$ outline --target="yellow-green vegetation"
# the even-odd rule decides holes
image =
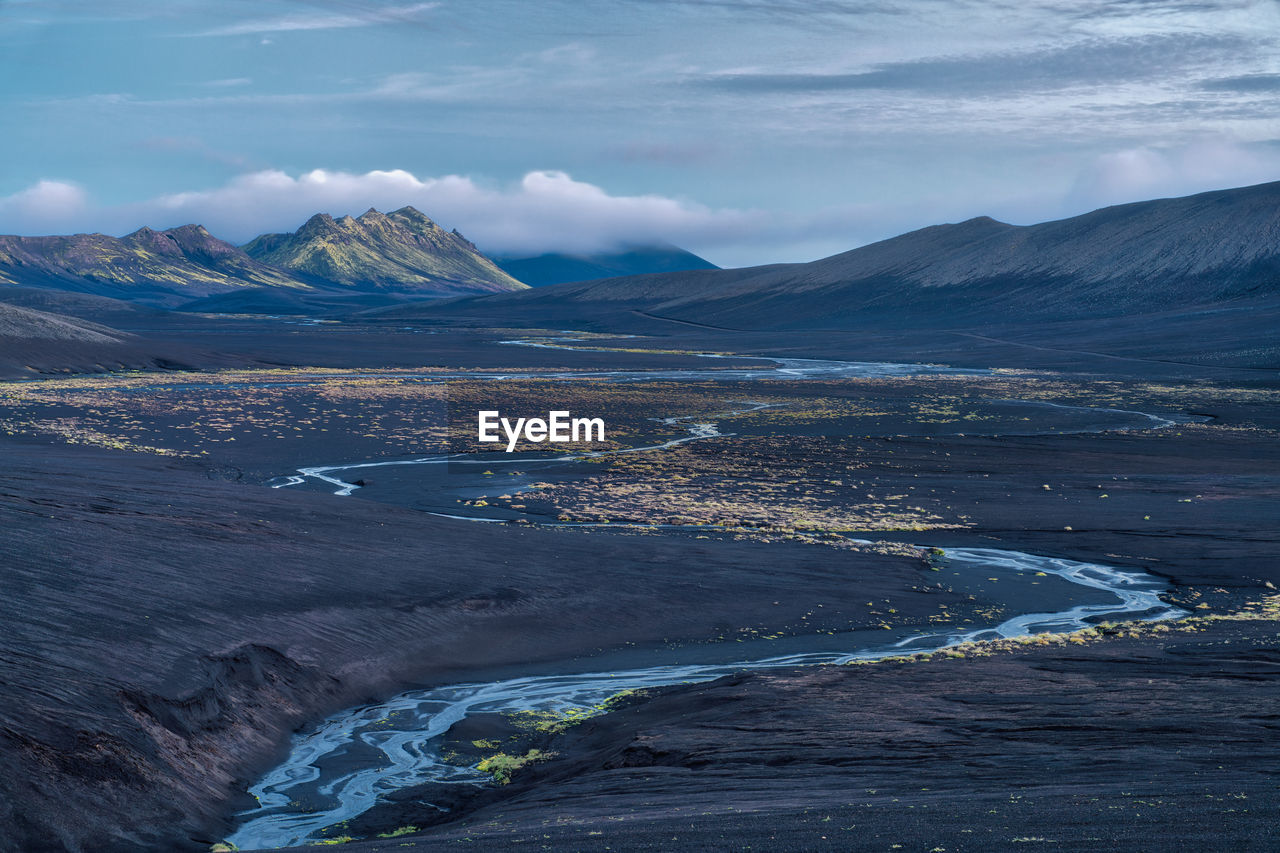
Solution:
[[[506,716],[518,728],[529,731],[554,734],[560,733],[595,714],[584,709],[573,708],[560,711],[547,710],[543,711],[528,710],[510,713]]]
[[[605,472],[572,483],[540,484],[536,499],[551,503],[562,521],[607,521],[647,524],[697,525],[762,534],[807,534],[856,531],[915,531],[967,527],[967,519],[959,514],[948,518],[923,503],[910,485],[907,492],[893,495],[874,494],[858,474],[867,465],[859,459],[861,447],[834,445],[829,439],[798,437],[737,437],[677,446],[661,453],[617,456]]]
[[[628,689],[614,694],[592,706],[549,710],[527,710],[504,715],[514,727],[532,735],[557,735],[586,720],[613,710],[632,697],[643,695],[643,691]],[[490,774],[498,784],[508,784],[513,773],[530,763],[552,757],[555,753],[534,748],[521,755],[514,755],[503,752],[498,752],[483,759],[476,765],[476,769]],[[500,744],[493,740],[475,740],[471,743],[478,748],[495,749]],[[518,735],[514,740],[529,739]]]
[[[245,245],[244,251],[256,260],[348,285],[369,285],[416,288],[447,292],[496,292],[526,289],[526,285],[506,274],[459,234],[445,230],[414,208],[407,207],[385,214],[371,209],[358,217],[344,216],[336,220],[325,214],[315,216],[293,234],[265,234]]]
[[[222,254],[228,247],[199,225],[188,225],[158,233],[146,227],[123,239],[100,234],[78,234],[60,238],[56,244],[33,252],[23,245],[24,238],[0,237],[0,265],[57,275],[69,273],[75,276],[121,285],[138,285],[150,291],[158,284],[169,285],[174,292],[209,293],[228,287],[245,288],[263,285],[308,290],[313,286],[285,271],[252,262],[246,258]],[[197,259],[203,253],[222,255],[215,266]],[[195,254],[175,254],[171,250],[175,242],[168,237],[176,237],[177,243]],[[24,278],[0,273],[0,277],[11,283]]]
[[[1004,372],[984,377],[926,376],[796,382],[785,379],[735,382],[652,382],[558,381],[544,376],[567,368],[502,370],[505,380],[491,380],[492,370],[283,368],[175,373],[126,372],[108,375],[0,383],[0,432],[53,435],[67,441],[163,455],[245,454],[244,442],[279,453],[319,439],[341,439],[345,454],[354,459],[441,452],[491,451],[493,446],[477,444],[475,412],[500,402],[504,417],[543,416],[552,409],[599,416],[607,422],[607,443],[556,446],[558,451],[615,449],[685,436],[686,426],[655,421],[655,417],[716,421],[725,433],[772,434],[800,429],[814,435],[846,437],[881,431],[888,425],[929,423],[963,432],[968,424],[1002,418],[999,429],[1024,419],[999,401],[1028,400],[1086,406],[1169,411],[1208,409],[1223,401],[1258,401],[1266,391],[1190,382],[1178,385],[1111,381],[1076,382],[1049,374]],[[803,517],[809,508],[800,500],[777,506],[781,513],[725,512],[713,490],[706,496],[713,504],[691,514],[690,480],[717,474],[704,466],[686,472],[691,445],[609,460],[620,474],[653,475],[667,472],[653,467],[657,458],[674,462],[669,491],[688,523],[735,523],[793,526],[786,516]],[[881,518],[857,529],[921,529],[960,523],[956,519],[930,518],[877,494],[886,506]],[[789,479],[807,495],[846,479],[859,468],[856,455],[827,473],[797,470]],[[727,456],[722,478],[746,477],[753,488],[761,476],[749,468],[738,470]],[[645,520],[632,504],[667,495],[637,494],[622,506],[634,520]],[[1216,425],[1183,425],[1180,430],[1258,429],[1247,424],[1230,427]],[[768,409],[731,415],[746,400],[768,404]],[[840,530],[842,518],[816,518],[815,527]],[[582,507],[590,517],[610,514]],[[569,517],[579,518],[572,505],[565,505]],[[518,447],[546,451],[546,444]]]
[[[706,406],[694,419],[715,420],[723,432],[737,435],[684,444],[655,453],[625,454],[608,458],[597,473],[581,479],[538,484],[520,496],[485,497],[488,503],[548,515],[566,523],[704,526],[709,534],[757,539],[798,539],[850,547],[829,534],[950,529],[971,527],[969,516],[948,504],[949,498],[933,484],[915,480],[910,463],[888,438],[859,440],[860,435],[927,423],[964,432],[971,421],[984,421],[983,429],[1024,431],[1033,411],[1009,406],[1019,400],[1131,411],[1178,411],[1208,409],[1237,392],[1256,400],[1259,392],[1194,383],[1164,386],[1114,381],[1080,382],[1045,373],[1005,372],[992,376],[926,376],[799,382],[765,380],[752,383],[681,384],[682,398],[672,401],[662,383],[636,383],[628,391],[660,402],[673,414],[684,414],[690,402]],[[1179,432],[1233,429],[1215,424],[1189,424],[1143,436],[1153,442],[1177,440]],[[768,403],[770,408],[735,415],[715,414],[746,399]],[[1037,428],[1053,428],[1058,415],[1034,416]],[[925,455],[920,438],[914,439],[912,453]],[[942,447],[937,452],[939,468],[945,465]],[[801,427],[808,435],[784,434]],[[1064,410],[1062,418],[1081,416]]]
[[[1091,644],[1118,638],[1136,639],[1181,633],[1197,632],[1216,622],[1249,621],[1280,621],[1280,595],[1270,595],[1244,605],[1233,612],[1186,617],[1177,621],[1105,623],[1071,632],[1046,632],[1005,639],[971,641],[946,647],[935,651],[893,656],[870,661],[853,661],[846,665],[874,665],[884,663],[908,663],[939,659],[959,659],[985,657],[1029,648]]]
[[[311,846],[333,846],[340,845],[352,842],[356,840],[353,836],[343,835],[332,838],[313,842]]]
[[[477,766],[478,770],[489,773],[498,784],[504,785],[509,783],[514,772],[533,762],[553,757],[555,753],[543,751],[535,748],[520,756],[511,755],[504,753],[497,753],[480,761]]]
[[[379,838],[395,838],[411,834],[417,832],[419,828],[414,825],[407,825],[395,829],[385,833],[381,833],[376,836]]]
[[[20,420],[0,419],[0,432],[11,435],[32,433],[54,436],[69,444],[76,444],[145,453],[161,456],[184,457],[199,457],[198,453],[145,444],[112,432],[106,432],[87,425],[79,418],[65,417],[61,418]]]
[[[344,454],[356,459],[447,452],[492,451],[494,447],[477,443],[476,412],[501,402],[504,417],[544,416],[551,410],[586,412],[607,422],[607,442],[556,445],[557,452],[606,450],[684,436],[684,428],[651,421],[653,411],[675,416],[699,415],[733,408],[713,382],[694,387],[679,383],[614,384],[587,380],[568,382],[549,380],[540,375],[552,369],[502,372],[519,375],[509,379],[467,378],[468,371],[408,370],[263,369],[158,374],[141,372],[0,383],[0,431],[11,434],[44,434],[72,442],[164,455],[244,454],[247,441],[276,455],[318,440],[341,440]],[[525,445],[517,449],[547,450],[547,445]]]
[[[511,713],[506,715],[509,721],[518,728],[527,731],[554,734],[558,734],[585,720],[611,711],[632,697],[643,695],[643,691],[628,689],[611,695],[599,703],[591,706],[549,710],[528,710]]]
[[[494,407],[494,401],[500,401],[503,418],[545,417],[549,410],[563,410],[602,418],[607,426],[605,442],[562,443],[555,445],[556,452],[597,451],[649,445],[689,435],[685,425],[663,423],[654,417],[687,418],[691,421],[720,421],[723,414],[743,407],[742,396],[728,395],[720,383],[663,381],[618,383],[605,380],[582,379],[569,382],[543,378],[532,372],[520,378],[498,381],[449,381],[450,447],[456,452],[492,452],[494,446],[477,442],[476,411]],[[546,451],[547,444],[522,442],[516,445],[516,451]]]
[[[262,370],[158,375],[139,373],[26,382],[0,383],[0,428],[6,432],[54,435],[68,441],[167,455],[200,455],[213,451],[235,451],[234,442],[272,443],[313,440],[331,432],[357,454],[405,454],[444,449],[444,386],[430,383],[429,374],[398,377],[366,376],[330,371]]]

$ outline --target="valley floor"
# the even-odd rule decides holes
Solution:
[[[580,850],[772,850],[979,851],[1045,849],[1080,850],[1272,850],[1280,808],[1274,696],[1280,685],[1280,613],[1272,596],[1268,615],[1255,605],[1251,621],[1194,621],[1166,632],[1134,631],[1132,637],[1092,638],[1082,645],[1060,639],[1032,650],[976,648],[963,655],[933,660],[760,673],[659,692],[537,744],[553,757],[524,768],[513,781],[460,818],[423,833],[353,844],[351,850],[448,849],[460,842],[486,848]],[[408,793],[364,822],[352,822],[349,834],[423,822]]]
[[[1280,804],[1274,695],[1280,668],[1274,594],[1280,583],[1280,418],[1276,379],[1265,373],[1147,365],[1126,373],[1029,374],[816,383],[578,386],[459,380],[441,388],[395,377],[320,377],[246,367],[227,374],[114,376],[0,386],[0,565],[3,569],[0,748],[10,772],[0,784],[0,850],[203,850],[229,833],[248,784],[280,758],[290,730],[340,709],[416,687],[577,665],[602,651],[704,644],[743,628],[780,637],[820,628],[928,624],[943,608],[958,620],[992,618],[1000,586],[962,596],[904,544],[1009,548],[1142,570],[1170,580],[1173,599],[1200,617],[1249,611],[1253,616],[911,662],[746,675],[643,695],[605,715],[523,746],[556,754],[457,801],[447,818],[406,798],[366,814],[349,849],[446,848],[462,843],[560,849],[1157,849],[1268,847]],[[720,424],[736,435],[560,472],[528,499],[493,489],[450,498],[461,515],[506,510],[539,523],[603,520],[630,525],[615,531],[462,522],[415,512],[412,487],[380,473],[349,499],[320,487],[269,489],[264,484],[299,467],[465,449],[468,414],[491,393],[534,409],[558,400],[607,408],[624,443],[663,435],[653,415],[713,413],[748,393],[781,405]],[[694,364],[675,350],[709,348],[707,339],[628,341],[620,354],[510,348],[483,331],[411,330],[373,342],[357,365],[340,362],[363,331],[254,326],[237,358],[282,357],[315,367],[634,369]],[[1164,429],[1092,432],[1092,406],[1179,415]],[[665,533],[651,526],[673,517],[706,530]],[[887,543],[877,549],[842,547],[853,534]],[[1078,407],[1074,419],[1036,407],[1048,401]],[[722,339],[723,351],[764,352]]]

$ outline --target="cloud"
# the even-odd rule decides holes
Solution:
[[[359,214],[371,206],[385,211],[412,204],[445,226],[458,229],[488,252],[533,254],[548,251],[588,252],[612,249],[630,243],[672,242],[705,245],[733,242],[767,228],[767,217],[758,211],[715,210],[693,202],[656,195],[620,196],[557,171],[533,171],[512,187],[488,187],[458,175],[421,179],[404,170],[357,173],[316,170],[295,177],[280,171],[266,170],[240,176],[223,186],[210,190],[165,195],[137,203],[107,207],[89,207],[82,192],[67,184],[44,182],[0,201],[0,232],[31,234],[93,229],[123,234],[145,224],[162,229],[196,221],[223,238],[242,243],[262,232],[293,230],[315,213]]]
[[[9,232],[32,233],[59,232],[65,223],[82,221],[89,208],[87,196],[81,188],[71,183],[54,180],[42,180],[31,187],[6,197],[0,197],[0,222],[5,223]]]
[[[298,13],[276,17],[250,20],[206,30],[198,34],[202,36],[229,36],[299,31],[358,28],[388,23],[402,23],[418,20],[423,13],[437,8],[440,4],[435,1],[402,6],[365,8],[346,12],[320,12]]]
[[[1066,46],[1016,52],[985,53],[980,55],[929,58],[902,62],[883,63],[864,71],[848,73],[721,73],[702,78],[703,85],[742,94],[774,93],[784,94],[874,90],[945,94],[983,94],[1054,90],[1072,87],[1165,78],[1173,68],[1212,62],[1243,48],[1237,37],[1184,34],[1108,39],[1091,39]]]
[[[1102,206],[1158,197],[1170,197],[1230,187],[1251,185],[1280,179],[1280,151],[1269,145],[1248,145],[1229,139],[1204,139],[1188,145],[1176,147],[1137,147],[1100,155],[1080,174],[1068,196],[1068,206],[1080,212]]]
[[[225,78],[206,81],[200,84],[205,87],[212,88],[233,88],[252,84],[252,78],[244,77],[237,77],[233,78]]]
[[[692,10],[716,10],[731,15],[751,14],[779,18],[805,19],[815,16],[860,16],[877,13],[890,14],[902,14],[902,3],[889,0],[880,3],[875,0],[647,0],[649,5],[660,7],[684,8]]]
[[[1243,93],[1268,92],[1280,91],[1280,74],[1259,73],[1239,76],[1208,79],[1201,82],[1200,88],[1207,91],[1219,91]]]
[[[199,222],[221,238],[240,244],[263,232],[292,231],[317,212],[358,215],[372,206],[387,212],[411,204],[447,228],[456,228],[490,254],[521,256],[552,252],[586,253],[612,250],[631,244],[674,243],[729,265],[809,260],[925,226],[985,214],[1024,223],[1078,214],[1106,205],[1259,183],[1280,178],[1280,145],[1247,144],[1225,139],[1206,139],[1189,146],[1140,147],[1104,153],[1087,162],[1068,191],[976,200],[940,190],[930,196],[883,198],[796,211],[719,208],[661,195],[617,195],[560,171],[533,171],[511,185],[495,186],[457,175],[420,178],[405,170],[352,172],[315,170],[295,176],[275,169],[251,172],[213,189],[176,193],[121,205],[96,205],[74,184],[47,180],[7,197],[0,197],[0,233],[41,234],[92,231],[124,235],[145,224],[158,229]]]

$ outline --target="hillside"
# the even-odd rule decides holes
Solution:
[[[677,324],[735,331],[853,331],[992,330],[1039,346],[1124,348],[1147,355],[1208,359],[1224,364],[1269,366],[1280,363],[1280,344],[1273,331],[1280,318],[1280,182],[1110,207],[1076,217],[1029,226],[1016,226],[981,217],[957,224],[936,225],[810,263],[671,273],[556,285],[524,293],[462,300],[436,306],[405,306],[383,310],[379,316],[401,320],[417,317],[470,322],[621,331],[649,331]],[[1053,324],[1053,337],[1043,337],[1048,324]]]
[[[246,254],[257,261],[350,288],[401,291],[436,296],[515,291],[526,286],[501,270],[456,231],[448,232],[411,206],[386,214],[371,209],[359,217],[344,216],[336,220],[327,214],[316,214],[293,234],[263,234],[243,247]]]
[[[621,252],[579,255],[552,253],[529,257],[499,257],[494,260],[500,268],[531,287],[623,276],[705,269],[719,269],[715,265],[695,254],[671,245],[636,246]]]
[[[175,345],[157,343],[101,325],[72,317],[34,310],[0,302],[0,378],[25,378],[47,373],[86,373],[128,368],[133,369],[161,367],[172,368],[189,366],[193,363],[192,354]]]
[[[257,262],[236,247],[214,237],[200,225],[189,225],[163,231],[144,228],[120,238],[99,234],[32,237],[0,236],[0,286],[53,288],[165,306],[218,293],[252,286],[308,289],[311,284],[290,273]]]
[[[119,299],[80,292],[47,288],[0,286],[0,301],[9,305],[60,315],[89,320],[109,326],[126,325],[164,314],[164,310]]]

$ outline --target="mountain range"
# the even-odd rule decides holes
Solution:
[[[399,316],[438,314],[486,316],[510,313],[529,323],[566,322],[625,325],[637,312],[671,321],[737,330],[788,330],[933,327],[999,323],[1064,321],[1196,310],[1280,298],[1280,184],[1276,183],[1110,207],[1067,219],[1020,227],[982,216],[956,224],[932,226],[809,263],[667,273],[555,285],[521,293],[474,298],[434,308],[409,306],[385,312]]]
[[[506,273],[461,235],[444,230],[413,208],[338,219],[318,214],[292,234],[263,235],[240,249],[193,225],[160,232],[144,229],[122,236],[0,237],[0,301],[98,319],[106,309],[127,320],[128,305],[104,308],[100,296],[145,305],[220,313],[327,314],[371,322],[420,320],[477,325],[653,332],[678,326],[737,332],[919,333],[928,330],[1002,337],[1024,346],[1191,353],[1186,357],[1242,365],[1270,365],[1280,355],[1280,187],[1280,182],[1109,207],[1066,219],[1022,227],[982,217],[922,229],[813,262],[734,269],[691,268],[601,279],[600,275],[639,268],[711,265],[672,246],[593,256],[550,255],[505,261]],[[585,274],[593,279],[528,288],[512,272],[540,282]],[[38,293],[80,294],[65,306]]]
[[[0,285],[53,288],[164,305],[245,287],[310,288],[314,285],[285,270],[257,262],[235,246],[218,239],[198,224],[161,231],[143,228],[119,239],[101,234],[37,237],[0,236]]]
[[[262,235],[241,248],[212,236],[203,226],[189,225],[158,232],[146,227],[120,238],[99,234],[39,237],[0,236],[0,286],[65,290],[170,308],[211,297],[210,310],[217,310],[220,298],[242,306],[259,298],[290,304],[387,291],[422,298],[525,289],[524,285],[497,267],[459,233],[446,231],[412,207],[406,207],[385,215],[372,209],[358,218],[317,214],[294,233]]]

